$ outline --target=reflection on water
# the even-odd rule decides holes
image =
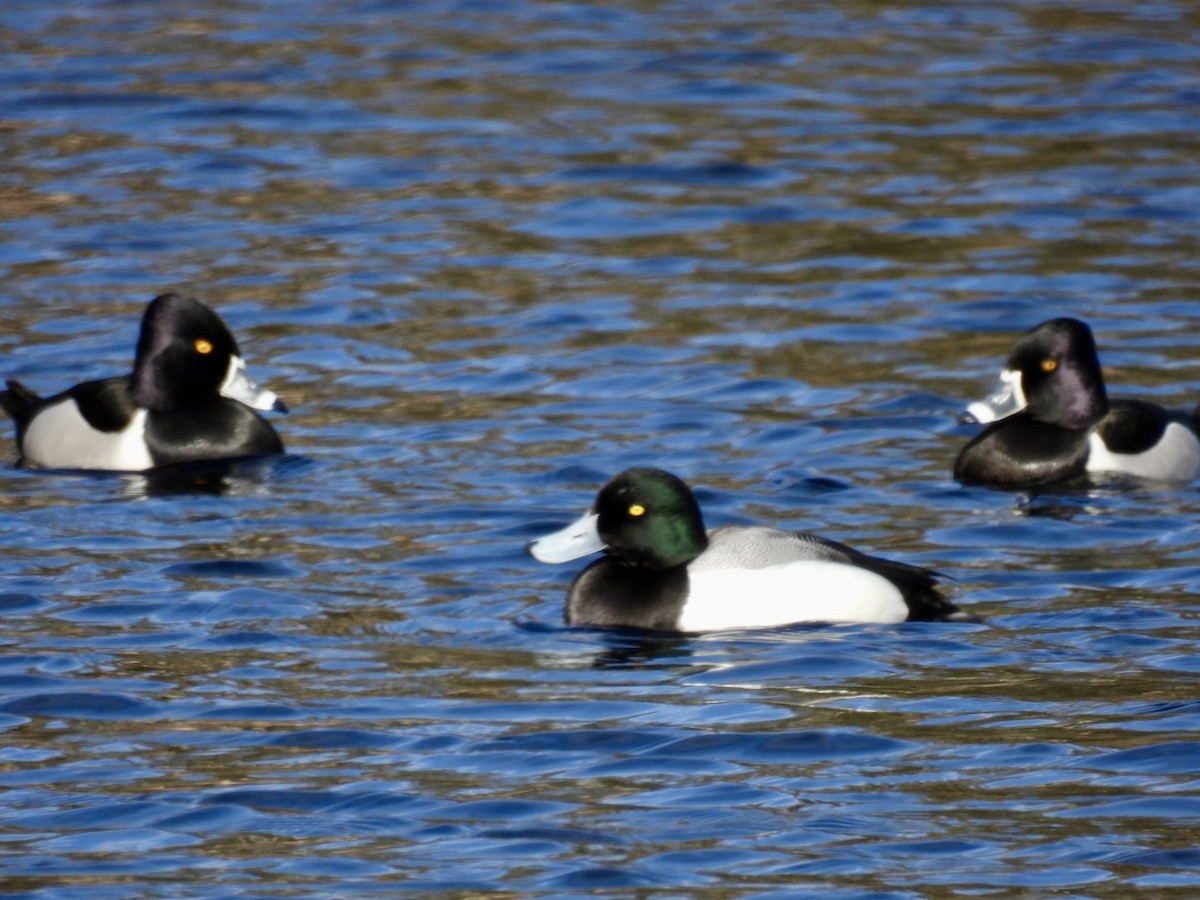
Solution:
[[[165,466],[138,473],[125,473],[115,476],[120,482],[122,496],[133,499],[147,497],[168,497],[180,495],[215,495],[258,493],[265,495],[270,493],[270,481],[275,478],[302,477],[314,468],[312,461],[293,455],[212,461]]]
[[[0,470],[0,729],[0,869],[6,889],[44,897],[404,890],[622,895],[668,887],[703,896],[984,893],[1191,896],[1195,891],[1199,543],[1197,491],[1134,485],[1023,494],[959,487],[948,473],[971,429],[954,416],[988,386],[1017,333],[1054,314],[1078,315],[1095,328],[1110,389],[1189,409],[1200,395],[1193,271],[1197,213],[1196,15],[1178,4],[755,5],[431,3],[414,6],[224,3],[183,11],[143,3],[9,4],[0,43],[2,371],[45,393],[128,368],[140,308],[163,289],[193,292],[220,310],[263,380],[286,391],[293,414],[277,425],[294,457],[163,477]],[[665,466],[694,483],[711,525],[753,521],[811,530],[949,574],[953,598],[988,624],[805,627],[680,639],[565,628],[559,623],[569,573],[538,568],[522,551],[614,473],[635,465]]]

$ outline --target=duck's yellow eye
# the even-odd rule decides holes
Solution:
[[[212,352],[213,346],[211,342],[203,338],[199,338],[194,341],[194,348],[199,354],[206,355]]]
[[[1040,366],[1043,372],[1048,373],[1054,372],[1058,366],[1058,361],[1052,358],[1048,358],[1043,360]]]
[[[630,506],[628,510],[629,515],[635,517],[641,517],[645,512],[644,506],[635,503]]]

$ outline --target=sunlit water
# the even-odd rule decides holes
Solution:
[[[1184,408],[1200,399],[1196,242],[1200,227],[1200,16],[1184,3],[983,3],[949,5],[618,3],[513,3],[7,4],[0,16],[0,312],[4,373],[46,393],[128,367],[142,306],[162,289],[190,290],[217,307],[240,337],[254,375],[286,397],[288,458],[187,484],[4,469],[0,510],[0,886],[38,897],[325,895],[402,891],[703,896],[1195,896],[1200,887],[1200,545],[1197,489],[1130,486],[1033,496],[957,486],[948,473],[970,431],[954,415],[989,388],[1016,333],[1053,314],[1076,314],[1094,325],[1112,387]],[[576,566],[541,567],[522,553],[526,541],[577,516],[607,477],[631,465],[661,465],[694,482],[710,524],[752,521],[809,529],[946,573],[955,600],[988,623],[815,627],[651,640],[562,627],[560,603]]]

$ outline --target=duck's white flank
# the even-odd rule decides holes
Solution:
[[[1165,429],[1162,439],[1151,449],[1139,454],[1125,454],[1110,452],[1096,433],[1092,433],[1089,438],[1089,454],[1086,466],[1087,470],[1095,472],[1120,472],[1150,479],[1173,480],[1192,480],[1200,476],[1200,441],[1192,431],[1173,421]]]
[[[146,470],[154,465],[145,443],[146,410],[138,409],[126,428],[119,432],[104,432],[94,429],[83,417],[73,399],[68,398],[39,412],[30,423],[23,437],[22,448],[25,464],[32,467],[132,471]]]
[[[685,632],[770,627],[803,622],[847,623],[897,623],[907,620],[908,609],[898,588],[880,575],[846,564],[815,560],[806,560],[757,569],[714,569],[698,572],[689,576],[689,592],[678,627]]]

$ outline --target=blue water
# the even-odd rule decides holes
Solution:
[[[287,399],[286,458],[191,483],[0,469],[0,890],[38,898],[444,894],[891,898],[978,896],[1194,897],[1200,888],[1200,546],[1197,487],[1120,486],[1029,495],[957,486],[948,473],[970,431],[954,416],[990,388],[1015,334],[1054,314],[1076,314],[1094,325],[1112,389],[1189,409],[1200,397],[1195,239],[1200,230],[1200,18],[1184,3],[983,2],[959,5],[442,2],[419,3],[5,4],[0,31],[0,341],[4,372],[45,393],[128,367],[143,304],[164,289],[192,291],[219,310],[238,335],[255,377]],[[575,566],[539,567],[522,546],[583,511],[604,479],[631,465],[663,465],[694,483],[710,524],[754,521],[811,530],[946,573],[955,601],[987,623],[811,627],[656,639],[563,628],[560,605]]]

